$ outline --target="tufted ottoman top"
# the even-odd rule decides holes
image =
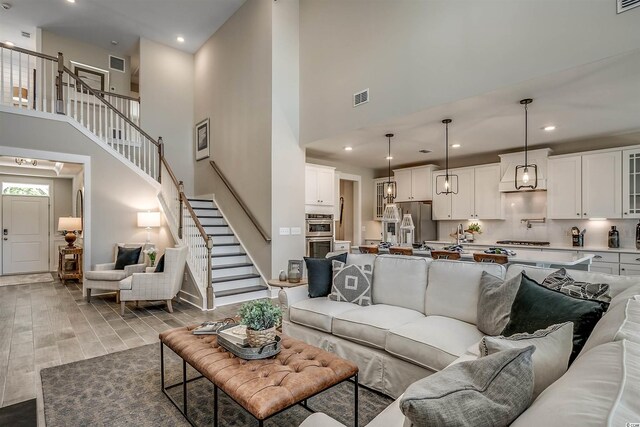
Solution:
[[[237,402],[258,419],[264,419],[309,397],[355,375],[358,371],[357,365],[328,352],[282,334],[282,351],[274,358],[248,361],[238,358],[217,344],[217,337],[213,335],[194,335],[190,332],[198,325],[168,330],[160,334],[160,340],[168,347]]]

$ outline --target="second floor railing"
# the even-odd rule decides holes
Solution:
[[[46,113],[63,114],[71,118],[109,147],[115,153],[161,184],[160,194],[168,209],[165,216],[177,226],[180,241],[189,247],[188,261],[199,286],[206,291],[207,308],[213,308],[213,298],[211,262],[212,237],[206,233],[183,191],[182,183],[177,179],[164,155],[162,138],[155,139],[139,127],[139,99],[95,89],[64,65],[64,57],[61,52],[56,57],[0,43],[0,105]]]

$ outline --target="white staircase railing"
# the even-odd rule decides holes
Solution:
[[[188,264],[199,287],[206,296],[206,307],[212,310],[214,298],[211,277],[211,258],[212,238],[207,235],[184,194],[182,184],[175,176],[164,155],[162,138],[154,139],[139,127],[139,99],[95,89],[64,65],[64,57],[62,53],[55,57],[0,43],[0,105],[54,114],[63,114],[77,122],[110,148],[112,152],[160,183],[161,189],[160,195],[166,208],[166,218],[178,232],[179,241],[189,247]]]

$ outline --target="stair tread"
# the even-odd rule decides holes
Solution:
[[[240,243],[215,243],[211,246],[216,247],[221,247],[236,246],[240,246]]]
[[[188,198],[187,198],[191,203],[191,201],[198,202],[206,202],[213,203],[213,201],[208,199],[189,198]]]
[[[220,215],[197,215],[198,218],[217,218],[221,219],[224,218]],[[195,208],[193,209],[197,209],[199,208]]]
[[[203,225],[203,228],[212,227],[228,227],[228,225],[224,224],[212,224],[210,225]]]
[[[242,252],[237,252],[239,253],[230,253],[216,254],[212,254],[212,258],[223,257],[243,256],[246,256],[246,253]]]
[[[230,269],[246,267],[251,267],[254,265],[251,263],[237,263],[235,264],[229,264],[216,266],[212,266],[212,270],[217,270]]]
[[[214,295],[216,298],[247,293],[259,291],[264,291],[268,290],[268,287],[261,285],[254,285],[256,286],[251,286],[234,289],[225,290],[216,292],[214,290]]]
[[[260,278],[260,274],[251,273],[253,274],[247,274],[231,276],[221,277],[217,278],[213,278],[212,281],[213,284],[226,282],[244,280],[249,279]]]
[[[220,210],[216,207],[194,207],[192,206],[194,210]]]
[[[223,233],[221,234],[207,234],[208,236],[215,237],[230,237],[235,235],[232,233]]]

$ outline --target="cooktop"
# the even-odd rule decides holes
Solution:
[[[496,242],[496,244],[514,245],[529,246],[549,246],[551,242],[537,241],[531,241],[509,240],[501,240]]]

